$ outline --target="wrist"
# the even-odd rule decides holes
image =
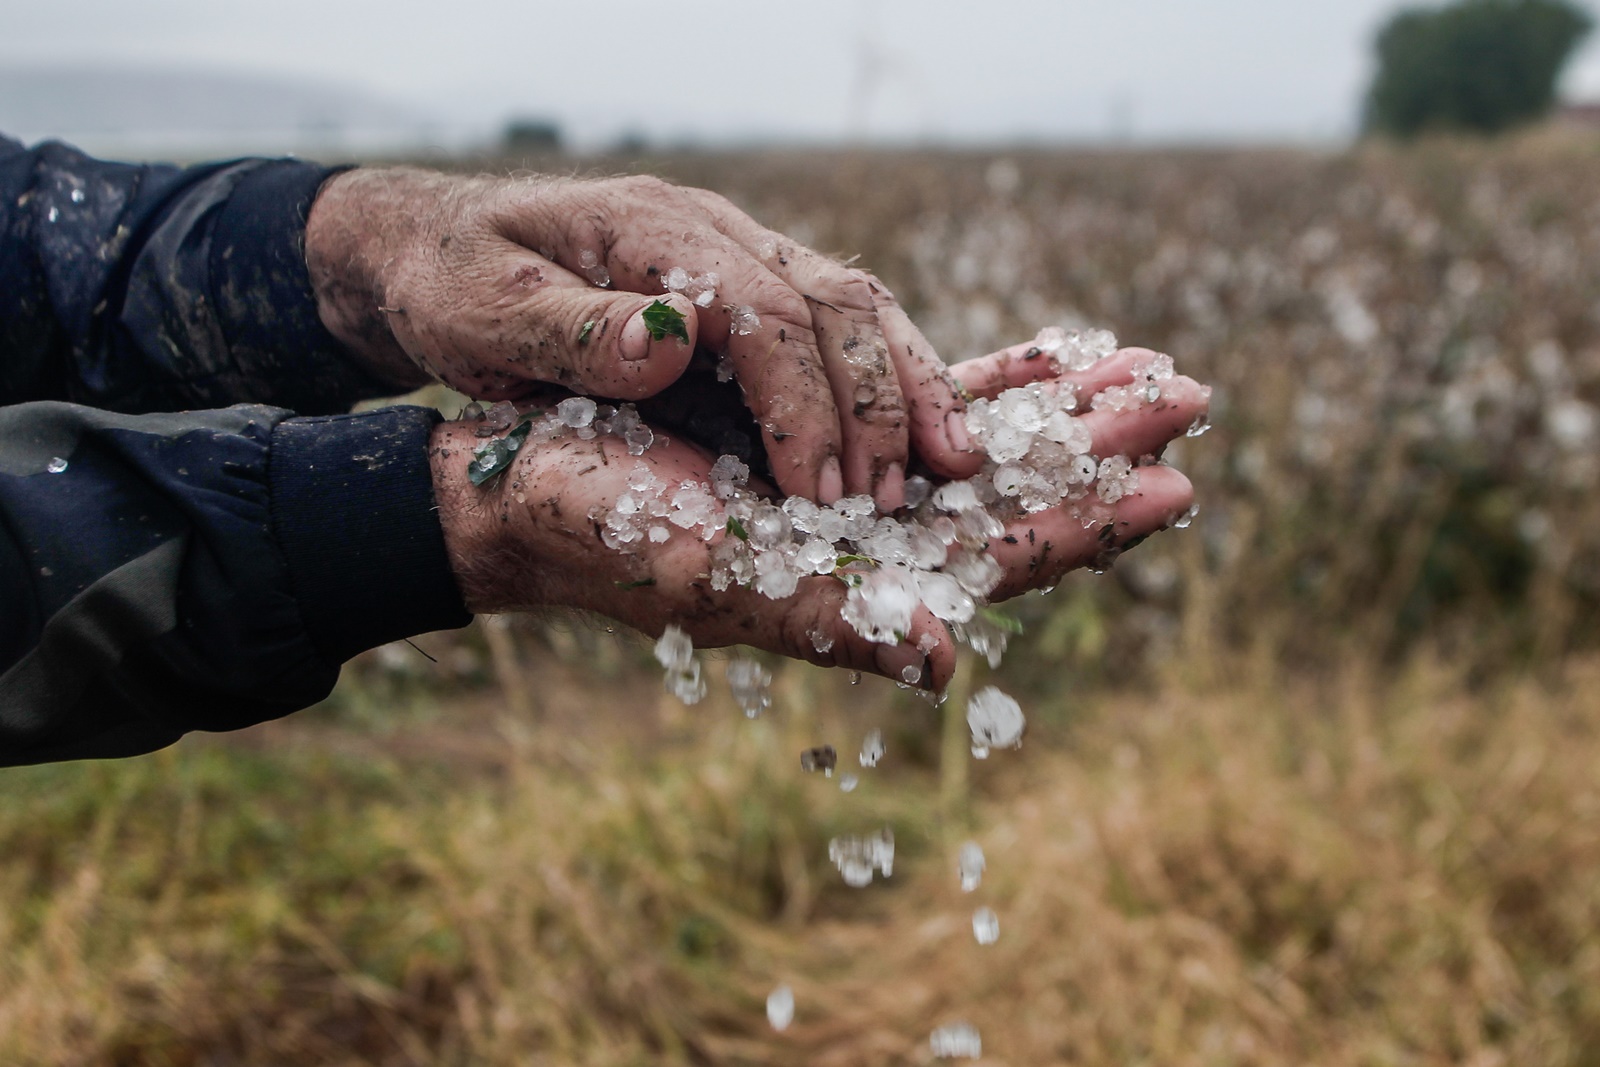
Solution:
[[[443,531],[447,558],[467,608],[474,613],[493,613],[520,608],[532,608],[548,601],[539,587],[539,571],[529,537],[518,537],[523,509],[512,508],[503,487],[513,470],[486,486],[473,485],[468,474],[476,447],[483,442],[475,433],[476,423],[444,422],[434,428],[430,438],[429,455],[439,519]]]
[[[389,326],[388,316],[404,312],[388,304],[381,269],[398,255],[418,228],[420,206],[406,193],[420,181],[443,178],[412,171],[356,169],[337,174],[322,184],[308,214],[305,232],[305,258],[319,317],[325,328],[370,372],[404,390],[426,385],[431,378],[408,357]]]

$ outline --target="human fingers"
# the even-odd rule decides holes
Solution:
[[[1034,589],[1054,586],[1067,572],[1107,559],[1146,537],[1171,525],[1193,504],[1193,488],[1187,477],[1172,467],[1156,466],[1139,468],[1138,487],[1106,510],[1104,521],[1085,521],[1083,509],[1066,504],[1008,522],[1003,536],[990,543],[989,551],[1001,568],[1002,579],[990,598],[1000,601]]]
[[[798,581],[790,595],[774,599],[750,587],[715,587],[713,553],[732,536],[719,521],[678,524],[659,503],[711,480],[711,460],[703,451],[679,439],[658,440],[644,455],[632,456],[622,441],[603,435],[587,441],[565,435],[556,440],[528,443],[496,482],[463,494],[469,506],[441,490],[442,515],[473,514],[481,534],[476,544],[452,554],[467,602],[476,611],[500,611],[554,604],[592,610],[654,635],[670,624],[681,626],[700,647],[745,644],[816,663],[870,671],[906,682],[910,666],[925,684],[943,686],[953,672],[954,656],[949,634],[928,611],[918,611],[898,644],[875,643],[858,634],[841,617],[846,588],[837,578],[817,576]],[[447,477],[462,469],[478,439],[464,429],[440,444]],[[614,543],[625,526],[637,527],[624,543]],[[635,518],[615,522],[613,511]]]
[[[659,293],[665,289],[664,278],[675,268],[704,283],[714,275],[713,289],[697,293],[698,344],[726,357],[761,431],[773,474],[785,492],[830,502],[845,494],[841,422],[832,379],[822,357],[812,311],[804,297],[739,244],[716,229],[698,203],[679,189],[655,178],[637,177],[599,182],[567,183],[548,191],[560,210],[547,201],[520,201],[508,193],[496,211],[497,224],[509,238],[626,292]]]
[[[1086,398],[1105,388],[1129,383],[1140,368],[1159,358],[1161,354],[1142,348],[1122,349],[1094,363],[1084,370],[1072,371],[1059,369],[1039,347],[1030,343],[1012,346],[992,354],[960,362],[949,367],[952,375],[971,396],[992,399],[1004,390],[1042,381],[1049,386],[1074,388],[1078,395]]]
[[[597,288],[557,264],[510,241],[492,237],[437,263],[422,262],[396,271],[390,293],[398,308],[390,327],[406,353],[448,384],[477,398],[495,400],[522,396],[533,382],[552,382],[585,394],[618,399],[636,399],[657,393],[681,375],[693,354],[698,326],[694,305],[676,294],[655,297]]]
[[[914,451],[936,474],[949,478],[966,478],[976,474],[982,463],[982,454],[972,447],[965,420],[967,406],[964,391],[928,342],[886,288],[875,282],[875,301],[909,411],[910,444]]]
[[[764,266],[803,297],[810,308],[822,358],[840,416],[846,493],[870,493],[884,511],[896,510],[904,501],[904,479],[909,447],[908,404],[900,371],[910,368],[906,356],[907,330],[891,336],[881,314],[881,307],[894,301],[876,278],[837,262],[762,226],[722,196],[705,190],[689,189],[683,191],[701,205],[718,231],[758,257]]]

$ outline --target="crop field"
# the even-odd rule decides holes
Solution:
[[[1021,699],[1031,724],[1024,748],[972,761],[957,696],[937,710],[883,682],[772,661],[774,708],[753,723],[738,713],[711,653],[711,697],[691,709],[664,695],[647,643],[596,620],[558,616],[484,620],[464,632],[374,651],[352,664],[327,705],[232,736],[197,737],[140,760],[0,771],[0,1063],[137,1065],[924,1064],[933,1028],[964,1019],[980,1030],[986,1064],[1600,1065],[1600,143],[1530,139],[1345,152],[771,153],[592,161],[585,174],[641,169],[721,191],[768,225],[875,270],[952,361],[1030,337],[1040,325],[1105,326],[1215,386],[1212,431],[1166,456],[1195,480],[1201,514],[1092,574],[1009,606],[1026,627],[998,671],[968,661],[956,688],[992,681]],[[830,837],[887,827],[896,839],[893,877],[849,889],[827,858]],[[802,749],[831,742],[848,763],[870,727],[882,729],[888,753],[852,793],[798,766]],[[969,839],[988,855],[983,884],[963,894],[955,857]],[[763,1001],[781,983],[794,989],[794,1024],[770,1028]],[[970,921],[980,904],[999,914],[999,939],[980,947]]]

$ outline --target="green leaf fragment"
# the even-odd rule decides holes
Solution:
[[[665,302],[656,300],[642,312],[643,322],[652,339],[659,341],[669,336],[676,337],[687,345],[689,338],[684,314]]]
[[[978,609],[978,614],[986,621],[1001,630],[1018,636],[1024,632],[1024,626],[1020,620],[1000,610],[990,607],[983,607]]]
[[[736,537],[743,541],[748,541],[748,534],[743,525],[737,518],[729,517],[726,524],[726,531]]]
[[[614,583],[619,589],[628,590],[656,586],[656,579],[652,577],[630,581],[617,581]]]
[[[502,437],[491,439],[475,449],[469,464],[469,480],[473,486],[482,487],[493,481],[509,467],[531,431],[533,422],[526,418]]]
[[[876,567],[879,562],[872,557],[856,554],[844,554],[836,558],[836,568],[842,568],[855,564],[864,564]]]
[[[582,324],[577,340],[577,344],[582,345],[586,343],[596,324],[595,320],[588,320]]]

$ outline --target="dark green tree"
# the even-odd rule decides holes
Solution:
[[[1367,131],[1409,137],[1431,129],[1495,133],[1541,116],[1551,108],[1560,71],[1593,24],[1589,14],[1565,0],[1460,0],[1442,8],[1411,8],[1398,12],[1380,31],[1375,42],[1379,67],[1366,99],[1364,125]]]

